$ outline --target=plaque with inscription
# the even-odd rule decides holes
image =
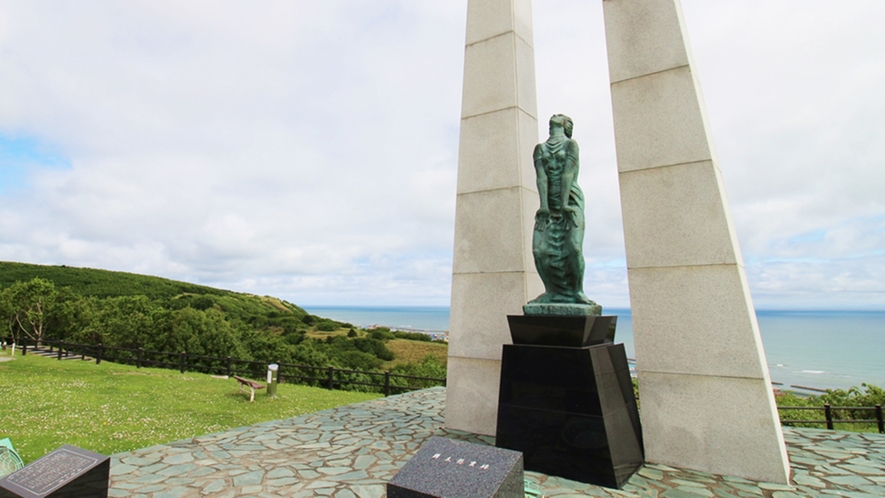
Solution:
[[[0,479],[0,498],[107,498],[110,461],[109,457],[72,446],[65,445],[19,470]]]
[[[495,447],[456,441],[440,437],[432,437],[387,484],[387,498],[462,498],[466,497],[483,498],[524,498],[523,455],[519,452]]]

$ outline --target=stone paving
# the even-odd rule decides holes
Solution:
[[[112,456],[109,497],[169,498],[174,497],[297,497],[372,498],[385,496],[385,484],[427,440],[434,435],[492,445],[494,439],[443,429],[444,388],[435,388],[356,404],[289,419],[244,427]],[[885,435],[838,432],[809,429],[784,429],[793,470],[794,486],[760,483],[649,464],[632,477],[623,490],[612,490],[528,471],[525,477],[539,487],[543,496],[560,498],[580,496],[689,498],[704,497],[761,497],[781,498],[814,496],[885,497]]]

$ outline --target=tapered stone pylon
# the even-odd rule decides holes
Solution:
[[[521,314],[521,306],[545,290],[534,267],[531,251],[531,237],[535,212],[539,204],[531,153],[538,140],[531,7],[531,0],[469,0],[468,5],[459,159],[445,422],[447,427],[485,435],[495,435],[502,345],[511,343],[506,315]]]
[[[603,0],[622,208],[646,461],[775,483],[788,483],[789,466],[763,348],[700,91],[687,42],[679,0]]]

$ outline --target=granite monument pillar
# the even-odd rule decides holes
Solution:
[[[789,465],[757,322],[696,75],[693,66],[679,0],[604,0],[603,2],[635,348],[640,389],[641,413],[646,462],[777,483],[788,483]]]
[[[545,290],[532,261],[532,233],[538,200],[532,154],[538,135],[531,8],[531,0],[469,0],[468,4],[458,172],[445,427],[486,435],[495,435],[502,345],[511,343],[506,315],[520,313],[524,304]]]

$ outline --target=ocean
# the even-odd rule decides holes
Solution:
[[[780,383],[787,389],[794,385],[824,389],[847,388],[865,383],[885,387],[885,361],[881,360],[885,352],[885,312],[843,311],[787,311],[757,310],[757,317],[772,381]],[[367,307],[307,306],[306,310],[313,314],[346,322],[362,327],[378,325],[407,330],[444,331],[449,328],[449,307]],[[609,308],[604,312],[618,316],[616,342],[624,343],[629,358],[634,358],[632,318],[630,310]]]

